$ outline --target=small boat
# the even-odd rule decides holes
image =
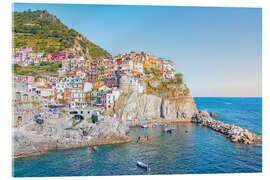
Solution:
[[[92,148],[96,153],[98,151],[98,147],[97,146],[93,146]]]
[[[141,125],[141,128],[148,128],[148,126],[146,125]]]
[[[169,129],[164,132],[166,132],[171,134],[173,130],[174,129]]]
[[[168,133],[172,133],[172,131],[176,129],[174,126],[170,125],[164,125],[163,128],[163,132]]]
[[[165,127],[163,130],[163,132],[172,133],[173,130],[176,130],[173,128]]]
[[[137,166],[138,166],[147,170],[151,168],[147,167],[149,166],[144,163],[140,161],[137,161]]]

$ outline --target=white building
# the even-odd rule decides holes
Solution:
[[[166,79],[175,79],[175,68],[173,62],[169,60],[163,60],[163,78]]]
[[[82,88],[72,88],[70,89],[71,97],[71,101],[70,106],[71,108],[82,107],[86,107],[87,105],[85,101],[85,93],[84,93]]]
[[[133,70],[139,72],[140,73],[144,73],[144,71],[143,64],[141,62],[135,61],[133,64]]]
[[[145,89],[145,87],[140,83],[139,83],[138,79],[131,75],[123,75],[120,80],[120,89],[125,92],[126,91],[136,91],[140,93],[142,93]]]
[[[59,99],[63,99],[64,91],[65,87],[66,87],[64,82],[61,81],[57,83],[56,84],[55,88],[56,92],[56,98]]]
[[[44,98],[47,98],[51,96],[54,96],[54,90],[52,89],[47,88],[44,88],[40,89],[40,96]]]
[[[120,72],[124,72],[128,74],[129,73],[133,70],[133,62],[134,61],[125,59],[120,66]]]
[[[84,91],[85,93],[88,92],[92,91],[92,87],[93,87],[92,83],[88,82],[85,82],[84,85]]]
[[[120,96],[122,91],[118,89],[114,89],[111,93],[107,93],[106,96],[106,107],[107,109],[113,107],[116,101],[119,97]]]

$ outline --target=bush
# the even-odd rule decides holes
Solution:
[[[176,75],[175,73],[176,83],[181,84],[183,84],[183,77],[182,73],[177,73]]]

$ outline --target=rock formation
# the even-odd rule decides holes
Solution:
[[[90,145],[109,144],[129,142],[130,140],[126,135],[129,129],[126,125],[115,119],[107,116],[102,118],[97,124],[90,123],[85,120],[79,123],[74,127],[72,127],[72,120],[68,119],[56,119],[52,121],[45,121],[43,125],[39,125],[35,122],[31,121],[26,122],[17,128],[13,128],[13,157],[15,158],[35,155],[40,154],[46,152],[50,150],[61,149],[66,149],[70,148],[92,146]]]
[[[166,92],[139,93],[137,92],[122,93],[120,97],[117,101],[114,107],[114,112],[119,119],[124,120],[130,120],[146,118],[147,119],[153,119],[160,118],[168,120],[173,119],[181,119],[179,118],[187,119],[191,119],[197,112],[196,106],[192,97],[190,93],[188,92],[183,93],[183,91],[186,91],[187,89],[185,85],[176,85],[172,87]]]
[[[116,114],[119,119],[124,120],[129,120],[147,118],[151,119],[160,117],[161,98],[158,97],[153,95],[148,95],[144,93],[141,93],[133,92],[130,94],[122,94],[114,109]]]

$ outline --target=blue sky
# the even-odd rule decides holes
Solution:
[[[226,8],[204,7],[187,7],[141,6],[91,5],[45,4],[26,4],[18,3],[14,5],[14,11],[36,10],[37,9],[46,10],[55,15],[67,26],[74,29],[85,36],[90,40],[108,51],[113,55],[133,51],[153,53],[158,57],[163,57],[175,61],[176,71],[184,74],[184,81],[191,90],[193,96],[246,97],[261,96],[261,80],[262,22],[262,12],[260,8]]]

